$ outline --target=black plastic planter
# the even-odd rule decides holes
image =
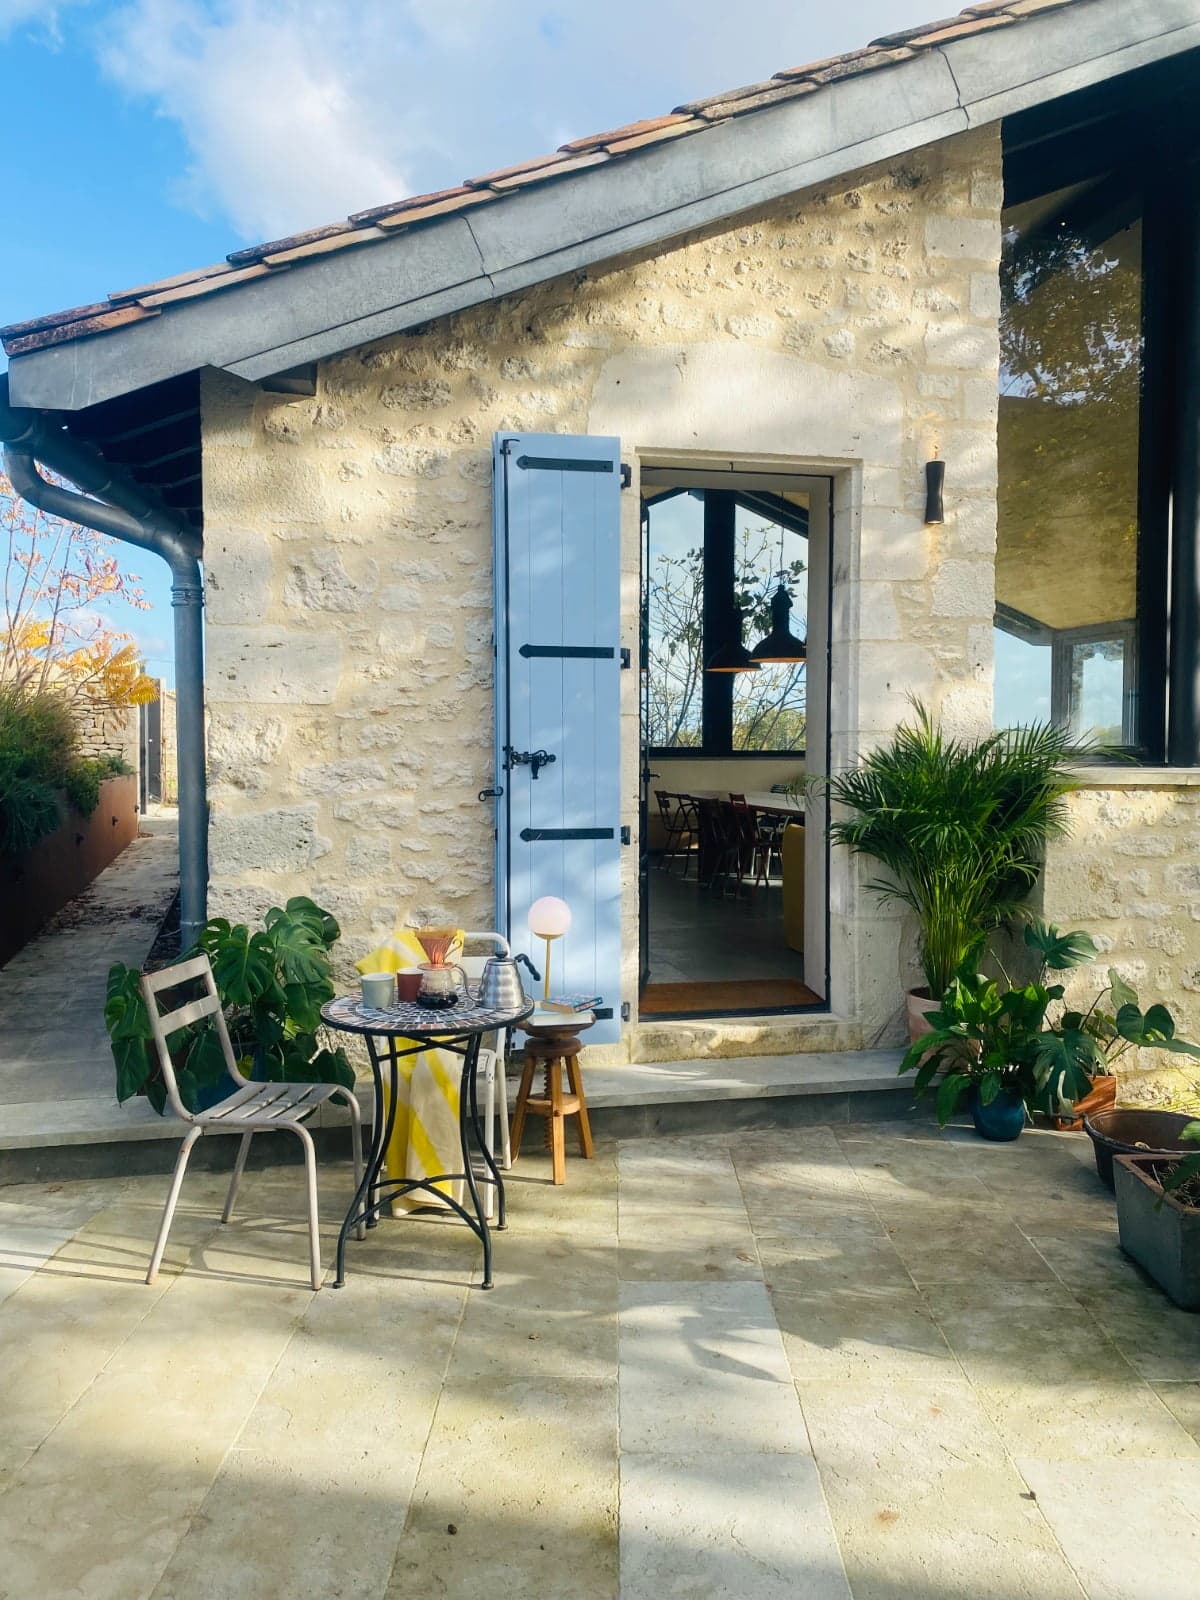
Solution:
[[[1129,1108],[1123,1109],[1109,1108],[1084,1117],[1084,1128],[1092,1141],[1098,1175],[1111,1191],[1114,1186],[1113,1160],[1115,1156],[1125,1154],[1148,1154],[1158,1152],[1192,1152],[1196,1147],[1180,1139],[1181,1130],[1195,1119],[1189,1115],[1160,1110]]]
[[[1149,1274],[1175,1304],[1188,1311],[1200,1311],[1200,1209],[1185,1206],[1163,1191],[1157,1175],[1165,1164],[1161,1156],[1122,1156],[1115,1159],[1115,1191],[1121,1248]]]

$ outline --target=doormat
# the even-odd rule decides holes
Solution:
[[[698,1016],[764,1014],[813,1007],[824,1007],[824,1001],[802,982],[791,978],[717,982],[690,981],[648,984],[642,992],[638,1011],[642,1018],[693,1017]]]

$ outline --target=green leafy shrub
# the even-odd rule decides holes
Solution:
[[[130,775],[133,769],[117,755],[82,759],[76,754],[77,728],[68,698],[53,690],[33,690],[18,684],[0,685],[0,854],[21,854],[56,829],[61,821],[59,798],[63,793],[75,811],[89,817],[98,805],[100,782],[113,775]]]
[[[1064,985],[1046,982],[1049,975],[1088,963],[1097,955],[1094,941],[1084,932],[1061,933],[1054,927],[1037,922],[1025,927],[1025,945],[1041,959],[1037,978],[1023,985],[1003,984],[977,971],[980,940],[969,950],[936,1010],[928,1015],[933,1032],[917,1040],[905,1054],[899,1072],[916,1071],[915,1089],[918,1099],[928,1092],[941,1071],[935,1102],[939,1123],[944,1126],[971,1090],[977,1088],[983,1104],[989,1104],[1003,1091],[1021,1099],[1028,1109],[1053,1113],[1061,1102],[1074,1103],[1091,1089],[1093,1072],[1105,1070],[1129,1048],[1151,1048],[1200,1058],[1200,1046],[1177,1037],[1172,1013],[1160,1002],[1142,1011],[1136,992],[1112,968],[1106,985],[1086,1012],[1063,1007]],[[1111,996],[1111,1011],[1101,1006]]]
[[[183,960],[201,950],[208,954],[240,1072],[259,1081],[328,1082],[353,1087],[355,1075],[344,1050],[323,1044],[319,1007],[334,996],[330,950],[341,934],[336,920],[304,896],[267,912],[261,929],[211,918]],[[105,1015],[115,1066],[119,1102],[143,1090],[161,1115],[166,1103],[166,1092],[153,1043],[138,970],[116,963],[109,971]],[[195,1111],[226,1073],[219,1039],[210,1018],[175,1032],[169,1041],[181,1096],[187,1109]],[[170,999],[174,1007],[191,998],[183,988]]]
[[[31,691],[14,684],[0,685],[0,852],[19,855],[60,825],[58,797],[75,762],[76,727],[66,698],[52,691]]]
[[[133,769],[120,757],[110,755],[76,761],[68,770],[63,787],[68,800],[75,809],[85,816],[90,816],[99,804],[100,786],[103,781],[116,775],[132,775]]]

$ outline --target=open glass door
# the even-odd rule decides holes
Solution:
[[[827,856],[824,808],[806,789],[806,776],[827,770],[829,605],[830,479],[814,475],[686,468],[644,461],[641,473],[643,525],[643,622],[642,791],[645,849],[641,877],[642,984],[639,1011],[643,1019],[758,1014],[827,1009]]]

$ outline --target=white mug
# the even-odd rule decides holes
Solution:
[[[394,975],[390,973],[372,973],[362,975],[361,981],[363,1005],[375,1009],[388,1009],[394,1005],[396,988]]]

